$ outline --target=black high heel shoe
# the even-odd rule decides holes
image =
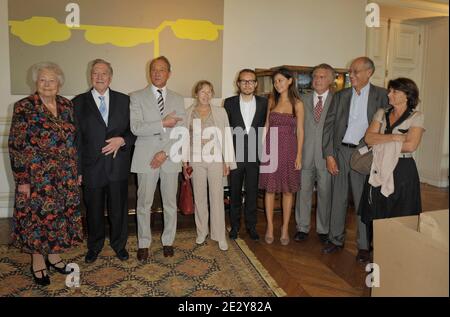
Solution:
[[[69,274],[70,272],[71,271],[67,272],[66,270],[67,266],[64,262],[65,261],[61,260],[56,263],[52,264],[49,260],[47,257],[45,261],[46,263],[46,264],[50,271],[52,268],[54,269],[59,273],[65,275]],[[64,267],[62,268],[55,266],[58,265],[60,263],[64,263]]]
[[[33,266],[31,266],[31,272],[34,279],[35,283],[41,286],[46,286],[50,284],[50,279],[48,275],[44,275],[44,272],[47,270],[45,269],[35,271],[33,270]],[[40,272],[42,273],[42,277],[38,277],[34,274],[36,273],[39,273]]]

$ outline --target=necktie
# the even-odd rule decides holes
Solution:
[[[164,101],[162,93],[162,90],[158,89],[159,97],[157,101],[161,116],[163,116],[164,112]]]
[[[317,123],[320,121],[321,114],[323,110],[322,96],[318,96],[318,98],[319,100],[314,109],[314,118]]]
[[[104,96],[99,96],[100,101],[100,105],[99,110],[104,121],[107,126],[108,123],[108,114],[106,105],[105,98]]]

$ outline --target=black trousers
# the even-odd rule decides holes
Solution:
[[[118,252],[125,248],[128,236],[128,180],[116,182],[110,182],[107,186],[96,188],[83,187],[83,194],[86,210],[88,233],[88,239],[87,243],[88,249],[96,252],[100,252],[104,246],[105,234],[104,211],[106,202],[110,227],[110,245],[115,252]]]
[[[258,187],[259,165],[257,162],[237,163],[237,169],[230,171],[230,196],[231,201],[230,212],[230,221],[233,229],[239,230],[242,205],[242,187],[245,180],[245,206],[244,210],[246,229],[255,229],[257,218],[257,201]]]

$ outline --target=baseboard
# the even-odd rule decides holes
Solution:
[[[12,208],[0,207],[0,219],[9,218],[11,218],[13,215],[13,210]]]
[[[9,218],[13,216],[14,197],[13,194],[7,193],[0,193],[0,218]]]
[[[426,177],[421,177],[421,182],[424,183],[437,187],[441,188],[445,188],[449,187],[449,183],[448,179],[446,180],[440,180],[430,179]]]

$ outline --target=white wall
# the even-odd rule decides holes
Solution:
[[[7,9],[6,0],[0,0],[0,97],[2,101],[0,105],[0,217],[4,217],[12,214],[12,201],[13,181],[10,170],[7,146],[7,139],[9,132],[11,107],[11,103],[20,98],[20,96],[11,96],[10,93],[9,60],[9,47],[8,34],[9,30],[7,26]]]
[[[365,10],[366,1],[356,0],[281,0],[277,1],[269,0],[225,0],[224,60],[223,69],[223,95],[227,96],[233,93],[234,89],[232,85],[237,71],[243,67],[256,68],[267,68],[283,65],[291,65],[308,66],[326,62],[335,67],[345,67],[351,59],[365,53],[365,19],[366,15]]]
[[[449,29],[448,18],[442,18],[426,25],[426,35],[424,66],[420,109],[424,112],[426,130],[418,150],[420,157],[420,164],[419,169],[421,181],[428,183],[435,186],[444,187],[448,187],[449,165],[448,132],[449,98]]]
[[[246,0],[225,0],[223,76],[222,90],[225,97],[233,95],[235,74],[242,68],[263,68],[284,65],[298,65],[309,66],[324,62],[340,68],[347,66],[351,59],[365,53],[365,0]],[[8,34],[7,13],[7,0],[0,0],[0,97],[2,101],[0,108],[0,217],[12,216],[12,194],[14,186],[10,171],[6,142],[8,137],[12,104],[24,96],[11,96],[10,91]],[[191,99],[186,99],[186,106],[191,103]],[[115,85],[118,91],[122,87]],[[220,100],[214,102],[219,104]]]

